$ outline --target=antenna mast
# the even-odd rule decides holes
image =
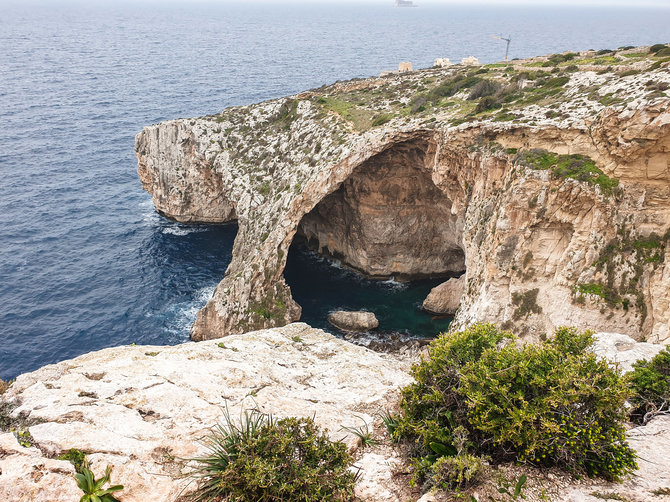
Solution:
[[[506,51],[504,61],[507,62],[508,60],[509,48],[511,40],[511,36],[509,34],[507,38],[502,37],[502,35],[497,36],[493,35],[492,38],[500,40],[506,41]]]

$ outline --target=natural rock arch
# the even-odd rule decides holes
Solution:
[[[354,169],[351,175],[301,219],[297,231],[297,237],[306,239],[310,246],[323,254],[334,257],[346,265],[372,277],[394,277],[400,279],[443,276],[464,271],[465,257],[463,250],[463,216],[452,212],[452,202],[433,182],[431,172],[435,154],[434,144],[427,137],[393,143],[381,152],[369,158]]]

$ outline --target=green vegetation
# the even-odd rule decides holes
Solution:
[[[104,476],[98,480],[96,480],[85,459],[81,469],[75,476],[78,487],[85,493],[81,498],[79,502],[121,502],[111,494],[123,490],[123,485],[112,485],[110,481],[111,471],[111,466],[107,466]],[[110,485],[108,488],[102,488],[109,483]]]
[[[670,56],[670,48],[668,45],[664,44],[655,44],[650,47],[650,53],[657,57],[661,57]]]
[[[441,335],[429,345],[429,357],[413,367],[412,372],[416,382],[402,389],[401,405],[402,413],[395,435],[407,443],[411,452],[417,481],[426,477],[429,482],[455,485],[476,477],[476,465],[469,456],[489,459],[494,464],[511,461],[563,468],[571,472],[618,479],[636,468],[635,453],[626,443],[624,423],[626,418],[624,404],[629,392],[627,380],[588,350],[593,341],[591,332],[580,333],[570,328],[557,328],[554,338],[537,345],[516,345],[514,336],[490,324],[479,324],[460,332]],[[437,461],[444,457],[461,458],[461,461]],[[436,470],[444,474],[436,477]]]
[[[438,458],[430,467],[430,475],[434,486],[447,490],[464,490],[477,483],[484,478],[487,466],[486,459],[466,453],[454,456],[443,456]]]
[[[252,303],[249,307],[248,312],[264,319],[283,319],[286,313],[286,306],[281,298],[276,298],[274,302],[267,298],[265,298],[261,301]]]
[[[60,460],[66,460],[71,462],[75,468],[77,473],[82,473],[83,469],[86,464],[86,453],[80,450],[75,449],[71,449],[57,457]]]
[[[273,118],[272,122],[276,124],[282,129],[289,130],[293,122],[297,119],[297,113],[298,101],[291,99],[285,101],[281,106],[277,115]]]
[[[244,413],[239,423],[234,423],[226,413],[224,425],[217,426],[204,442],[209,451],[205,457],[194,459],[198,466],[193,474],[198,481],[198,486],[190,499],[198,502],[227,500],[241,502],[262,500],[267,502],[284,501],[345,501],[354,500],[353,490],[357,475],[348,469],[352,461],[345,444],[330,441],[309,418],[285,418],[277,421],[270,416],[256,411]]]
[[[7,381],[0,379],[0,396],[2,396],[9,388],[13,382],[14,381]]]
[[[640,360],[634,364],[634,369],[629,375],[635,395],[631,400],[633,407],[630,418],[639,423],[645,423],[652,417],[661,412],[667,412],[670,407],[670,345],[663,350],[650,361],[646,360]]]
[[[336,113],[345,120],[353,125],[354,129],[358,131],[364,131],[373,126],[373,120],[380,118],[375,112],[362,108],[353,103],[340,98],[330,97],[321,97],[316,98],[316,102],[325,108]],[[386,122],[384,122],[376,125],[380,125]]]
[[[378,444],[378,440],[374,438],[372,434],[366,421],[362,417],[358,416],[358,417],[363,423],[363,425],[358,427],[346,427],[344,426],[340,428],[356,436],[360,440],[361,446],[365,447],[368,446],[373,446]]]
[[[374,127],[380,126],[385,124],[392,120],[394,116],[391,114],[378,114],[372,121],[371,126]]]
[[[532,149],[532,150],[520,152],[515,159],[515,163],[537,170],[546,170],[551,169],[552,173],[555,178],[564,179],[569,178],[588,183],[600,187],[601,192],[606,195],[611,195],[619,184],[619,181],[606,175],[595,163],[590,157],[576,154],[572,155],[561,155],[541,149]]]
[[[386,410],[387,411],[380,411],[378,414],[385,426],[389,435],[393,438],[396,430],[398,426],[398,417],[392,414],[390,411]]]
[[[663,237],[653,233],[646,237],[632,238],[625,226],[618,231],[618,236],[602,248],[598,257],[592,265],[597,272],[604,272],[604,279],[597,282],[577,284],[574,289],[576,295],[576,302],[583,303],[585,294],[598,296],[604,300],[609,307],[628,309],[633,301],[640,314],[640,325],[646,320],[647,310],[644,293],[640,285],[643,275],[647,269],[646,265],[650,265],[655,268],[664,261],[665,247],[670,237],[670,230]]]

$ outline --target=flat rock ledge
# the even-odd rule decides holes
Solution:
[[[365,332],[375,329],[380,325],[374,313],[363,311],[337,311],[329,314],[327,319],[330,324],[343,331],[356,333]]]
[[[179,476],[185,468],[177,459],[194,457],[205,453],[199,441],[213,425],[221,421],[226,407],[234,418],[244,409],[254,407],[277,416],[314,416],[317,423],[328,428],[332,439],[345,439],[353,449],[357,441],[341,430],[341,426],[361,426],[360,416],[371,424],[378,410],[388,408],[397,398],[398,389],[411,381],[408,372],[410,362],[399,355],[381,354],[354,345],[300,322],[283,327],[230,336],[223,341],[192,342],[176,346],[127,346],[105,349],[19,376],[2,398],[20,404],[13,413],[25,413],[39,424],[28,427],[36,447],[21,447],[12,433],[0,434],[0,500],[9,502],[42,500],[70,502],[79,499],[82,493],[76,486],[71,462],[55,459],[70,448],[86,451],[93,470],[99,477],[107,464],[113,465],[112,482],[126,486],[119,497],[125,502],[154,500],[165,502],[175,501],[195,486]],[[383,500],[363,494],[366,500]]]

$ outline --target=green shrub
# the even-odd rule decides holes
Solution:
[[[486,465],[486,460],[482,458],[469,454],[462,454],[454,456],[448,456],[440,457],[431,467],[431,475],[435,486],[449,490],[463,490],[477,483],[484,476]]]
[[[502,89],[502,85],[496,81],[488,80],[482,80],[472,87],[471,91],[468,97],[468,100],[473,100],[478,99],[483,97],[492,96],[498,93]]]
[[[532,150],[520,152],[515,159],[515,162],[528,167],[532,169],[543,170],[551,169],[553,176],[560,179],[570,178],[591,184],[598,185],[603,193],[607,195],[611,195],[619,184],[617,179],[608,177],[595,163],[590,157],[583,155],[576,154],[570,155],[561,155],[541,149],[532,149]]]
[[[628,375],[635,393],[631,400],[633,407],[631,417],[635,422],[644,423],[660,411],[667,410],[670,399],[670,347],[667,347],[650,360],[640,360],[634,364],[634,370]]]
[[[197,501],[268,501],[344,501],[353,500],[353,490],[357,475],[348,470],[352,460],[344,443],[330,441],[309,418],[288,418],[277,420],[268,415],[254,411],[246,412],[239,424],[233,423],[227,414],[225,424],[215,427],[204,443],[209,451],[206,457],[194,459],[198,465],[193,475],[199,480],[198,487],[190,499]]]
[[[515,461],[556,467],[616,480],[636,468],[635,455],[626,442],[624,424],[626,417],[624,404],[629,393],[625,379],[605,362],[586,350],[593,340],[590,332],[580,334],[573,329],[559,327],[554,338],[539,345],[518,346],[512,334],[499,331],[493,324],[474,325],[461,332],[442,335],[431,343],[428,357],[413,367],[412,373],[416,382],[402,389],[401,408],[403,412],[395,435],[408,442],[418,476],[435,476],[431,467],[440,457],[462,455],[489,456],[493,463]]]
[[[70,461],[75,468],[77,473],[83,473],[83,469],[88,466],[85,452],[75,449],[71,449],[57,457],[60,460],[66,460]]]
[[[665,44],[655,44],[651,46],[649,50],[652,53],[657,53],[669,47]]]

